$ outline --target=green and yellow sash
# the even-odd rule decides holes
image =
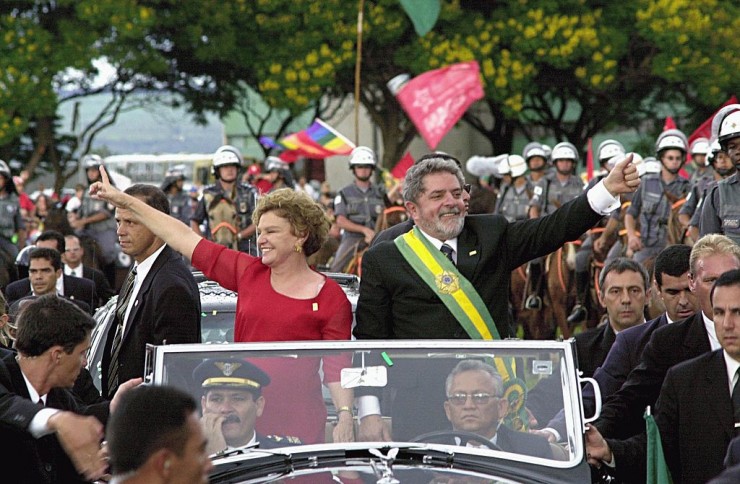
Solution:
[[[491,314],[473,285],[458,270],[456,266],[421,233],[417,226],[408,232],[397,237],[394,242],[404,258],[427,285],[431,288],[461,325],[471,339],[488,340],[501,339]],[[513,358],[493,358],[493,363],[502,377],[505,385],[505,396],[509,401],[508,423],[513,428],[522,429],[527,427],[527,421],[524,417],[524,403],[526,399],[526,388],[522,381],[516,377]]]

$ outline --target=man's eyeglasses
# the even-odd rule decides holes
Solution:
[[[462,393],[456,393],[447,396],[447,400],[452,404],[458,406],[464,405],[467,401],[468,397],[472,398],[472,402],[477,405],[484,405],[488,403],[492,398],[498,398],[494,395],[487,393],[476,393],[472,394]]]

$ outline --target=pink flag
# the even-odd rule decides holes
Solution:
[[[665,120],[663,130],[664,131],[671,129],[676,129],[676,125],[672,117],[668,116]]]
[[[593,148],[592,145],[592,138],[588,138],[587,151],[586,163],[587,173],[587,180],[589,181],[593,178],[594,170]]]
[[[472,103],[484,97],[477,60],[450,65],[446,67],[426,72],[414,78],[400,88],[396,93],[396,97],[430,148],[435,149],[441,140],[457,122]]]

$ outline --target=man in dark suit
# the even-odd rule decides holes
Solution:
[[[0,433],[4,436],[0,441],[0,452],[6,464],[6,472],[18,482],[35,482],[42,483],[87,481],[80,474],[92,479],[100,476],[106,467],[102,456],[98,453],[102,436],[102,423],[118,402],[107,403],[83,408],[78,405],[69,389],[86,363],[85,353],[90,343],[90,336],[95,321],[68,301],[53,295],[38,297],[26,305],[19,317],[15,345],[18,353],[8,350],[0,350]],[[123,387],[128,388],[140,382],[126,382]]]
[[[102,361],[102,375],[103,395],[111,398],[115,393],[118,383],[133,378],[143,376],[146,344],[156,344],[199,343],[201,339],[200,322],[200,300],[197,285],[182,257],[142,225],[134,221],[130,213],[125,209],[118,208],[115,215],[118,227],[117,231],[122,251],[134,259],[135,265],[121,291],[116,312],[116,323],[112,325],[108,334]],[[169,213],[169,203],[165,194],[158,188],[148,185],[137,184],[128,188],[125,192],[140,199],[163,213]]]
[[[662,327],[654,331],[644,349],[638,364],[618,391],[605,401],[595,426],[604,437],[618,439],[626,439],[645,430],[643,415],[645,407],[655,405],[662,384],[668,369],[679,363],[719,348],[712,320],[712,307],[709,295],[714,281],[725,271],[740,267],[740,247],[724,235],[710,234],[700,239],[693,247],[690,260],[690,289],[695,295],[701,310],[688,319]]]
[[[552,452],[546,439],[539,436],[513,430],[500,423],[508,408],[508,400],[504,398],[503,379],[493,366],[478,360],[463,360],[458,363],[449,374],[445,382],[446,398],[444,405],[445,413],[454,431],[470,432],[481,436],[480,441],[469,439],[466,445],[477,445],[491,443],[503,451],[544,458],[552,458]],[[462,439],[457,438],[454,444],[465,445]]]
[[[98,298],[95,302],[97,308],[103,305],[116,293],[111,288],[105,275],[102,271],[89,266],[85,266],[82,261],[85,254],[84,249],[81,245],[79,239],[75,234],[64,236],[65,247],[61,251],[64,264],[64,274],[68,276],[80,277],[91,280],[95,283]]]
[[[654,269],[656,290],[667,311],[645,324],[626,329],[618,334],[615,341],[601,366],[594,374],[599,384],[603,400],[618,391],[631,372],[638,364],[643,350],[653,332],[661,327],[693,316],[699,308],[696,296],[689,289],[689,266],[691,247],[684,245],[671,245],[664,249],[656,259]]]
[[[6,298],[10,306],[18,300],[31,295],[59,294],[72,301],[90,314],[95,306],[97,296],[94,281],[70,277],[63,274],[62,268],[61,255],[56,249],[43,247],[33,249],[29,256],[29,277],[13,282],[6,287]]]
[[[655,420],[659,427],[664,453],[674,481],[684,484],[704,483],[722,471],[725,452],[740,423],[740,398],[732,395],[740,390],[740,280],[740,270],[735,269],[724,273],[717,279],[711,292],[714,326],[721,348],[680,363],[669,369],[662,386],[656,408]],[[606,462],[615,461],[618,476],[629,482],[633,482],[644,468],[645,455],[634,446],[626,446],[621,442],[608,441],[608,445],[601,444],[590,449],[597,451],[600,459]]]
[[[615,196],[635,190],[640,181],[630,157],[626,158],[595,188],[563,206],[552,214],[538,219],[510,223],[502,216],[492,215],[464,216],[463,186],[464,180],[461,169],[452,157],[433,154],[421,160],[407,171],[403,194],[407,210],[413,219],[421,237],[439,250],[445,244],[450,247],[450,257],[461,275],[471,283],[492,317],[499,336],[503,338],[515,335],[508,311],[508,297],[511,271],[528,260],[551,252],[566,242],[577,238],[619,203]],[[416,338],[450,339],[470,337],[439,296],[412,267],[394,243],[384,242],[371,247],[363,256],[362,281],[356,314],[358,322],[353,332],[357,339]],[[378,413],[366,413],[367,406],[360,402],[361,426],[370,425],[372,430],[363,431],[363,438],[385,440]],[[370,415],[373,423],[365,423]]]

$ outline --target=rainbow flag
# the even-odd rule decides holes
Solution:
[[[349,154],[355,146],[352,142],[326,123],[317,118],[309,127],[304,130],[285,136],[278,141],[278,144],[283,147],[288,151],[293,151],[302,156],[322,159],[331,156]]]

